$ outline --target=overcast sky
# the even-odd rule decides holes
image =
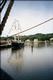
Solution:
[[[18,28],[17,29],[16,31],[14,26],[14,28],[11,26],[15,24],[13,22],[16,20],[18,20],[20,25],[21,31],[27,29],[36,25],[39,24],[39,23],[44,21],[48,19],[53,17],[53,1],[14,1],[14,3],[9,16],[4,28],[3,33],[2,31],[2,36],[12,35],[13,34],[18,32]],[[39,33],[53,33],[53,20],[44,24],[29,31],[22,33],[22,35],[27,35]],[[4,13],[6,10],[8,4],[7,2],[6,7],[5,5],[3,12],[2,10],[1,20],[3,17]],[[18,25],[17,26],[18,22],[17,21],[16,27],[18,27]],[[10,30],[10,34],[9,32]]]

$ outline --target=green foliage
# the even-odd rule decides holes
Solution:
[[[30,39],[32,42],[34,39],[38,39],[40,41],[50,40],[50,38],[53,38],[53,33],[47,34],[43,34],[39,33],[37,34],[25,36],[20,36],[21,41],[26,41],[24,40]],[[10,39],[11,40],[15,38],[13,37],[0,37],[0,38],[5,40]]]
[[[37,34],[31,35],[22,37],[22,41],[23,39],[24,41],[28,39],[30,39],[32,42],[34,39],[38,39],[40,41],[51,40],[49,39],[53,37],[53,33],[49,34],[43,34],[39,33]]]

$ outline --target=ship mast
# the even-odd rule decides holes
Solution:
[[[18,21],[18,23],[18,34],[19,32],[20,26]],[[19,41],[19,33],[18,35],[18,43]],[[15,34],[15,36],[16,36],[16,35]]]
[[[16,31],[18,31],[18,34],[20,30],[20,27],[19,20],[15,20],[15,26],[14,26]],[[14,35],[14,39],[16,42],[16,35]],[[19,34],[18,35],[18,43],[20,41],[19,38]],[[17,29],[18,29],[19,30],[17,30]]]
[[[19,22],[19,20],[15,20],[12,25],[12,26],[9,31],[8,33],[9,35],[12,29],[13,32],[13,27],[16,32],[18,31],[18,33],[19,33],[20,29],[21,30]],[[17,35],[13,35],[14,39],[15,42],[16,40],[16,36]],[[18,37],[18,43],[20,41],[19,38],[19,34],[18,35],[17,33]]]
[[[14,35],[14,41],[16,41],[16,35]],[[15,27],[15,31],[16,29],[16,23],[14,27]]]

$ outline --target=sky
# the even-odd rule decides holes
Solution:
[[[7,36],[8,35],[9,36],[13,34],[18,33],[20,31],[22,31],[32,27],[48,19],[53,18],[53,1],[14,1],[14,3],[9,16],[6,23],[3,31],[2,32],[2,36]],[[20,34],[21,35],[29,35],[39,33],[45,33],[43,34],[49,33],[53,33],[53,20],[51,21],[46,23],[40,26],[30,30],[30,31],[25,32]],[[7,7],[9,3],[9,1],[8,1],[5,6],[2,12],[1,19],[1,21],[5,13],[3,12],[5,12]],[[19,31],[18,28],[18,23],[19,25]],[[15,28],[16,25],[16,30]]]

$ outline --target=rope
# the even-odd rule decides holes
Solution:
[[[15,34],[11,35],[11,36],[19,34],[30,30],[41,25],[46,23],[52,20],[53,20],[53,18],[51,18],[47,20],[34,26],[30,28],[27,29]]]

